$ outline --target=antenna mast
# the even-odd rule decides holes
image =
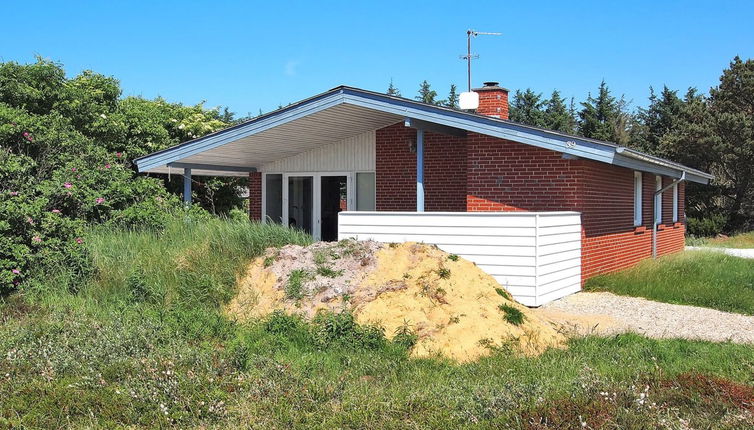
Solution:
[[[471,40],[472,36],[485,35],[493,35],[498,36],[502,33],[494,32],[481,32],[470,29],[467,32],[467,54],[459,58],[467,60],[467,69],[468,87],[468,91],[471,92],[471,67],[472,59],[478,59],[480,55],[471,53]]]

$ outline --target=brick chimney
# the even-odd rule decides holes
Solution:
[[[471,90],[479,94],[479,107],[475,110],[478,114],[490,116],[502,119],[509,119],[508,89],[500,87],[498,82],[483,82],[485,86]]]

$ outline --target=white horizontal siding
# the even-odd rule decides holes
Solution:
[[[385,242],[421,242],[435,245],[447,252],[459,255],[477,264],[479,268],[492,276],[511,293],[516,300],[528,306],[537,306],[579,290],[581,282],[581,231],[580,214],[574,212],[458,213],[437,212],[429,213],[394,212],[340,212],[339,217],[339,239],[352,238]]]
[[[337,142],[329,145],[322,146],[265,164],[261,168],[261,172],[310,172],[345,171],[349,172],[356,171],[374,171],[376,163],[376,131],[369,131]]]

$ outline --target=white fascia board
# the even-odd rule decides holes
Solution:
[[[326,94],[321,97],[272,115],[229,129],[170,148],[146,156],[135,160],[139,172],[144,172],[157,167],[162,166],[211,149],[230,143],[320,111],[343,103],[342,90],[330,94]]]

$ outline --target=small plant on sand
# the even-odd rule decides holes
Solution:
[[[448,259],[455,262],[456,261],[458,261],[459,257],[458,255],[454,254],[450,254],[448,257]]]
[[[311,274],[307,271],[302,269],[295,269],[297,270],[292,270],[285,287],[285,294],[286,298],[291,299],[300,300],[304,295],[304,284],[311,278]]]
[[[410,279],[411,277],[411,275],[407,272],[405,272],[402,276],[403,279]]]
[[[504,339],[498,345],[493,339],[489,338],[484,338],[479,340],[479,345],[495,353],[500,353],[508,355],[514,353],[517,340],[516,338]]]
[[[501,288],[495,288],[496,293],[500,296],[504,298],[509,299],[511,298],[509,294],[504,290]]]
[[[318,265],[316,272],[318,275],[330,278],[334,278],[342,275],[343,274],[343,270],[335,270],[330,267],[322,265],[320,265],[319,267]]]
[[[277,258],[277,254],[273,255],[270,255],[265,257],[263,262],[263,266],[266,268],[272,266]]]
[[[321,266],[327,264],[328,260],[328,252],[324,250],[318,250],[314,252],[313,258],[314,262],[317,266]]]
[[[509,323],[517,326],[522,324],[524,322],[525,318],[524,314],[518,309],[512,306],[506,304],[502,304],[497,307],[504,313],[504,319]]]
[[[397,328],[394,336],[392,340],[394,343],[399,345],[410,351],[416,344],[418,340],[418,336],[411,328],[408,322],[404,320],[404,324]]]
[[[420,295],[429,298],[433,302],[438,302],[444,304],[448,303],[445,298],[447,291],[441,287],[436,287],[436,288],[429,284],[422,284]]]
[[[448,325],[455,324],[459,323],[460,321],[460,316],[458,316],[456,315],[449,318]]]
[[[449,278],[451,273],[450,270],[444,267],[440,267],[437,271],[438,276],[442,279],[447,279]]]
[[[338,242],[338,246],[341,250],[341,256],[349,256],[354,255],[361,251],[361,247],[359,246],[358,242],[352,239],[345,239]]]

